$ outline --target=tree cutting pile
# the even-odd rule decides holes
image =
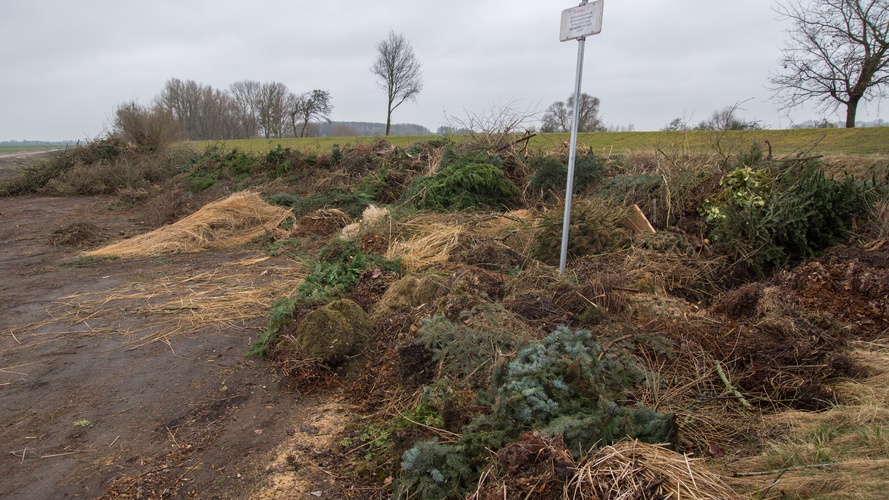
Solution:
[[[402,149],[378,138],[312,152],[278,146],[257,154],[210,144],[198,152],[194,147],[142,148],[111,137],[79,146],[26,170],[3,188],[7,194],[111,194],[146,213],[157,229],[86,253],[93,257],[155,256],[217,248],[246,248],[291,260],[303,270],[294,284],[265,290],[267,323],[245,355],[269,360],[291,393],[335,402],[348,411],[326,447],[297,445],[268,476],[280,480],[310,464],[336,478],[338,496],[349,498],[835,498],[876,496],[889,485],[889,391],[889,161],[885,156],[823,156],[816,148],[781,152],[781,144],[721,141],[711,154],[665,145],[632,152],[577,150],[566,271],[559,273],[568,155],[566,144],[534,142],[509,135],[436,136]]]

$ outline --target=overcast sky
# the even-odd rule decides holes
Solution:
[[[376,44],[392,30],[407,37],[422,64],[424,87],[415,103],[407,102],[394,113],[393,122],[422,124],[434,131],[450,117],[462,118],[508,104],[521,112],[541,110],[573,93],[578,42],[559,42],[560,12],[578,3],[552,0],[391,0],[346,2],[331,0],[149,0],[1,0],[0,19],[0,140],[89,140],[107,131],[115,106],[125,101],[151,102],[170,78],[192,80],[224,90],[236,80],[279,81],[297,94],[317,88],[330,91],[334,108],[332,120],[385,122],[386,100],[369,69],[376,55]],[[695,124],[716,110],[742,101],[740,116],[772,129],[819,117],[811,108],[779,113],[767,87],[769,72],[776,70],[787,23],[778,19],[772,0],[605,0],[602,34],[587,38],[582,91],[600,98],[602,118],[608,125],[654,131],[680,116]],[[872,104],[859,111],[859,120],[878,119],[880,110]]]

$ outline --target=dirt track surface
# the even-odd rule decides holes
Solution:
[[[100,296],[127,284],[150,284],[166,276],[208,273],[256,256],[256,251],[201,253],[149,259],[87,261],[77,260],[84,245],[95,247],[142,231],[138,211],[116,205],[113,198],[0,197],[0,364],[0,499],[22,499],[76,497],[86,498],[132,496],[147,498],[242,498],[256,495],[268,478],[267,471],[279,445],[311,423],[313,405],[283,388],[267,361],[244,358],[250,342],[260,333],[264,321],[259,317],[218,328],[181,332],[174,337],[140,346],[126,332],[155,319],[163,329],[163,320],[124,310],[112,320],[99,318],[72,322],[50,316],[67,297],[89,294]],[[55,230],[57,236],[75,223],[89,223],[94,231],[87,242],[50,243]],[[273,276],[268,270],[285,268],[292,263],[271,259],[251,268],[258,283]],[[318,492],[326,487],[309,483],[306,488]]]

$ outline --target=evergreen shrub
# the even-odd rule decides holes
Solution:
[[[352,192],[336,190],[317,192],[305,197],[298,196],[287,193],[277,193],[269,196],[269,202],[273,204],[291,208],[296,216],[300,216],[316,210],[328,208],[336,208],[343,211],[351,217],[356,218],[360,217],[369,204],[374,202],[374,194],[359,190]]]
[[[544,193],[564,194],[567,186],[568,166],[553,156],[535,156],[530,161],[530,167],[534,172],[529,181],[529,187]],[[585,192],[596,184],[604,173],[607,159],[592,153],[575,158],[575,166],[573,190],[574,194]]]
[[[422,499],[465,499],[465,492],[474,484],[477,474],[465,459],[458,446],[439,443],[437,439],[417,442],[414,446],[403,454],[401,465],[405,473],[396,486],[396,498],[409,498],[418,497]]]
[[[368,255],[363,252],[357,242],[337,239],[322,249],[312,267],[312,271],[297,290],[297,295],[300,301],[309,304],[324,303],[335,297],[341,296],[349,291],[359,283],[361,273],[375,264],[385,271],[398,273],[400,266],[399,261],[391,261],[377,255]]]
[[[563,326],[540,342],[520,348],[515,359],[495,372],[489,391],[495,396],[489,412],[477,417],[464,427],[461,437],[452,445],[442,445],[435,441],[419,441],[402,456],[402,472],[395,489],[403,497],[414,495],[422,499],[462,497],[484,468],[489,454],[518,439],[523,433],[535,430],[551,435],[562,434],[568,447],[579,455],[593,447],[608,445],[627,436],[651,443],[668,443],[675,438],[675,419],[670,415],[660,414],[641,405],[624,406],[628,391],[641,380],[641,372],[626,361],[614,355],[599,357],[602,351],[589,330],[572,330]]]
[[[595,196],[590,198],[576,199],[572,205],[568,246],[569,257],[574,258],[611,252],[629,246],[631,234],[623,224],[630,213],[629,208],[616,204],[611,198]],[[564,211],[561,209],[548,212],[541,221],[531,252],[532,257],[548,264],[555,265],[559,263],[560,258]]]
[[[849,237],[854,217],[867,213],[870,207],[868,184],[859,182],[850,177],[838,180],[826,178],[819,162],[808,159],[790,163],[774,170],[768,168],[741,167],[728,173],[721,181],[722,192],[705,203],[703,211],[711,227],[710,237],[753,271],[760,274],[793,261],[811,256]]]
[[[418,208],[445,211],[487,207],[497,209],[509,208],[513,206],[519,193],[517,186],[509,179],[500,165],[498,158],[481,153],[468,153],[461,155],[450,153],[444,155],[438,170],[434,175],[416,179],[406,195],[410,199],[414,199]]]
[[[441,314],[424,320],[416,343],[430,350],[433,354],[432,360],[441,365],[448,376],[467,381],[478,388],[489,381],[489,375],[498,352],[509,352],[516,348],[518,340],[514,333],[489,329],[479,329],[452,322]]]
[[[675,424],[672,416],[659,414],[643,406],[623,407],[616,402],[626,399],[626,392],[641,380],[641,372],[622,359],[606,356],[599,360],[601,349],[593,340],[591,332],[587,330],[574,330],[561,326],[541,342],[522,349],[497,383],[497,397],[493,415],[499,420],[512,423],[521,430],[539,429],[548,434],[562,434],[570,448],[579,453],[587,450],[596,443],[610,444],[628,435],[646,442],[658,443],[671,441]]]

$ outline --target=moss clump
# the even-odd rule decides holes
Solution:
[[[308,313],[298,326],[295,335],[296,345],[286,344],[280,347],[284,349],[297,349],[306,357],[314,359],[326,365],[334,367],[343,364],[347,358],[360,352],[372,333],[373,327],[367,314],[356,303],[344,298]]]
[[[434,276],[421,276],[409,275],[390,285],[372,311],[372,317],[377,321],[381,320],[395,312],[410,307],[417,307],[430,302],[437,298],[443,287],[440,282],[441,278]]]

